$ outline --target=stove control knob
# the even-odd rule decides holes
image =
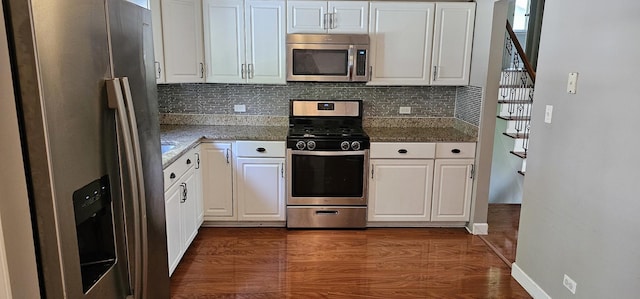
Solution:
[[[342,150],[349,150],[350,146],[349,142],[347,141],[343,141],[340,146]]]
[[[309,141],[308,140],[307,145],[308,150],[314,150],[316,147],[316,142],[314,141]]]
[[[306,144],[305,143],[305,142],[301,140],[296,143],[296,147],[298,150],[302,150],[305,149]]]
[[[356,151],[360,150],[361,146],[360,142],[358,141],[353,141],[351,144],[351,148],[355,151]]]

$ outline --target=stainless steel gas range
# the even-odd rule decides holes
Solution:
[[[369,138],[362,128],[362,101],[338,101],[290,100],[289,130],[287,140],[287,228],[362,228],[366,227],[367,209],[367,180],[369,152]]]

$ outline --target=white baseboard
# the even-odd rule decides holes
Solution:
[[[472,229],[470,229],[467,227],[466,227],[469,232],[470,233],[474,235],[487,235],[488,233],[488,223],[474,223],[472,227]]]
[[[534,281],[515,263],[512,263],[512,269],[511,274],[514,279],[535,299],[551,299],[551,297]]]

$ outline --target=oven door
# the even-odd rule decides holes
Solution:
[[[357,151],[302,151],[287,149],[287,156],[287,190],[288,194],[287,199],[287,205],[367,205],[367,181],[369,150]]]
[[[326,45],[320,44],[287,44],[287,81],[321,81],[336,82],[351,81],[351,74],[353,67],[353,46],[349,45],[333,44]]]

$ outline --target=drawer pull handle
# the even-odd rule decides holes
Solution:
[[[455,154],[457,154],[461,152],[461,150],[459,149],[452,149],[451,152]]]
[[[256,149],[256,151],[262,153],[266,151],[266,149],[262,147],[260,147]]]
[[[192,163],[190,159],[187,159],[186,162],[187,166],[188,165]]]
[[[400,149],[399,148],[398,153],[403,154],[405,154],[409,152],[405,149]]]
[[[334,210],[318,210],[320,211],[315,211],[315,214],[318,215],[338,215],[339,212]]]
[[[170,179],[175,179],[176,177],[175,173],[172,172],[170,175]]]

